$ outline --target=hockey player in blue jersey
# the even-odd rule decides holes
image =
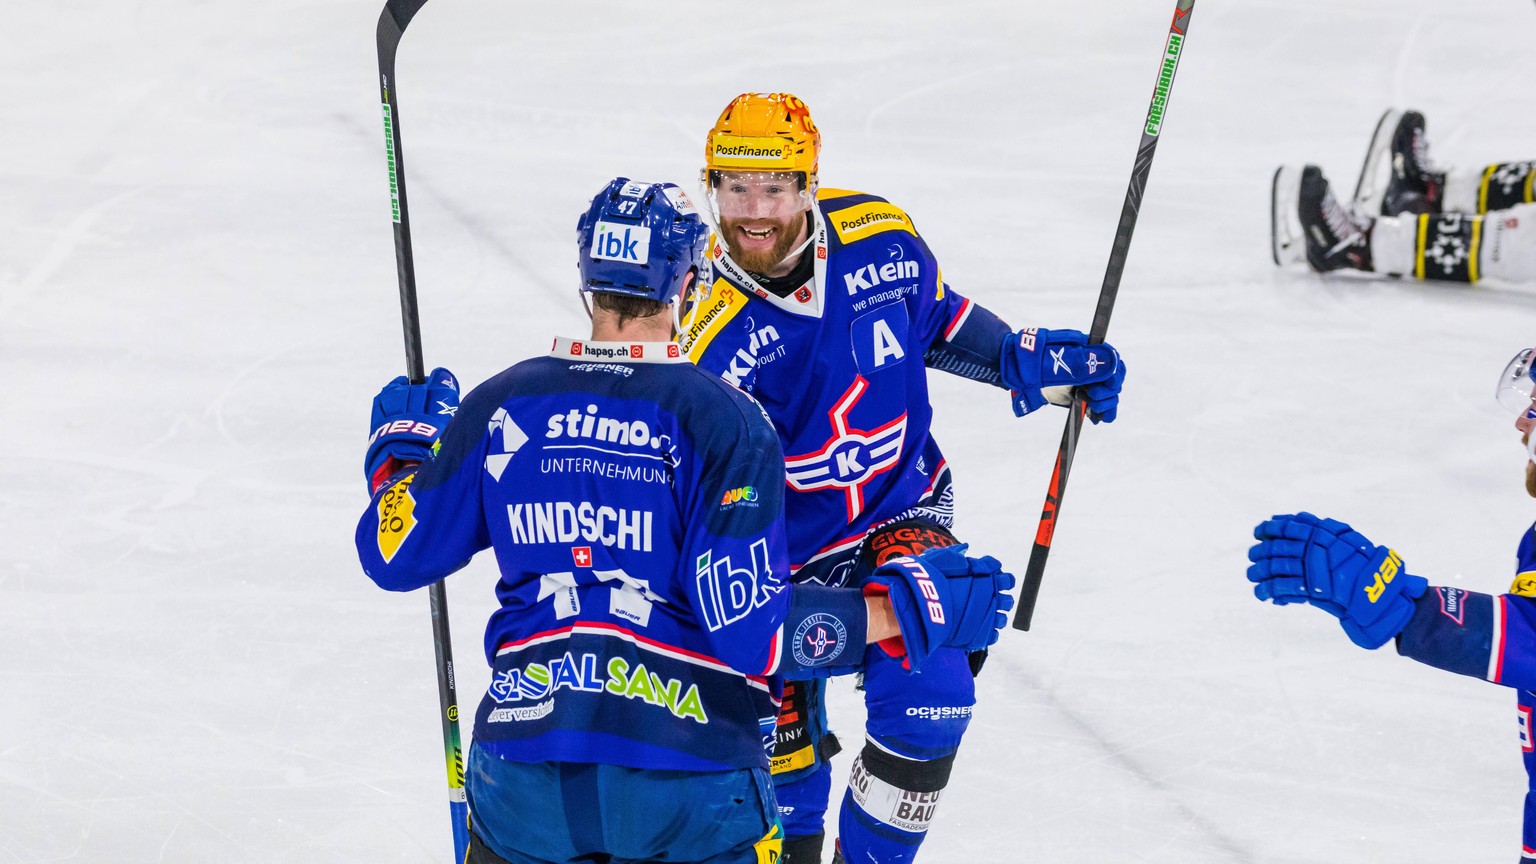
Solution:
[[[382,588],[411,591],[460,569],[479,550],[493,548],[501,576],[484,643],[493,678],[476,714],[466,782],[471,821],[470,864],[657,861],[761,864],[775,860],[781,838],[767,765],[779,700],[779,676],[857,663],[868,639],[893,640],[916,675],[936,652],[989,645],[1002,621],[1012,580],[992,559],[973,560],[954,549],[891,563],[866,590],[789,586],[782,508],[784,468],[777,435],[753,400],[689,363],[673,340],[672,302],[701,268],[707,232],[686,194],[671,184],[634,183],[619,177],[600,193],[577,225],[582,290],[592,298],[592,339],[556,339],[549,355],[520,363],[485,382],[459,403],[454,378],[440,368],[419,385],[399,377],[378,394],[365,470],[375,494],[355,533],[362,569]]]
[[[1338,618],[1350,640],[1370,650],[1394,640],[1399,654],[1439,668],[1514,688],[1517,692],[1519,738],[1528,779],[1524,810],[1522,862],[1536,861],[1536,742],[1531,725],[1536,705],[1536,524],[1522,534],[1516,554],[1516,574],[1509,593],[1492,595],[1432,584],[1407,572],[1402,556],[1390,548],[1377,546],[1344,523],[1303,513],[1274,517],[1254,529],[1259,542],[1250,549],[1248,575],[1257,597],[1281,605],[1307,602]],[[1528,494],[1536,498],[1536,377],[1536,347],[1519,352],[1500,376],[1498,402],[1517,415],[1515,424],[1526,446],[1525,483]]]
[[[772,419],[785,452],[788,487],[785,508],[793,581],[799,584],[858,585],[885,557],[955,543],[949,467],[931,435],[926,369],[935,368],[1012,390],[1014,411],[1022,416],[1082,385],[1097,418],[1113,420],[1125,369],[1114,349],[1071,330],[1013,329],[944,283],[937,262],[907,214],[881,197],[818,186],[820,135],[805,104],[790,94],[744,94],[730,103],[708,135],[702,180],[718,229],[711,242],[709,271],[699,281],[679,342],[699,366],[753,395]],[[872,647],[863,669],[868,718],[866,737],[841,807],[839,854],[857,864],[899,864],[913,859],[930,825],[975,701],[972,668],[964,651],[938,651],[918,676],[904,675],[900,660]],[[781,715],[772,767],[786,829],[786,864],[820,864],[831,777],[827,759],[836,748],[822,705],[823,680],[819,675],[792,681]]]

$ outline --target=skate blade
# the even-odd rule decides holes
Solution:
[[[1271,195],[1271,244],[1272,258],[1275,264],[1281,267],[1306,261],[1306,242],[1298,212],[1298,195],[1302,168],[1288,165],[1277,168],[1273,175]]]
[[[1391,164],[1387,156],[1390,150],[1391,138],[1404,112],[1397,109],[1388,109],[1381,116],[1373,132],[1352,199],[1353,206],[1357,212],[1372,216],[1379,216],[1391,175]]]

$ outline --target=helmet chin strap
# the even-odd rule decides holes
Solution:
[[[699,209],[699,218],[707,224],[712,234],[729,250],[729,246],[719,225],[718,204],[714,188],[707,178],[707,169],[701,172],[701,178],[700,189],[703,193],[707,206]]]
[[[815,238],[815,232],[810,230],[809,219],[809,211],[807,211],[807,235],[805,240],[786,255],[780,262],[781,263],[795,259],[799,255],[810,245]]]
[[[672,322],[672,339],[675,341],[677,337],[681,332],[681,312],[682,300],[681,293],[669,301],[671,322]]]

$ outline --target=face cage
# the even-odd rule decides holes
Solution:
[[[1506,366],[1500,377],[1495,394],[1496,401],[1503,407],[1524,421],[1536,421],[1536,378],[1532,377],[1536,370],[1532,368],[1536,360],[1536,348],[1527,348],[1517,353]],[[1536,463],[1536,435],[1528,431],[1524,435],[1527,454],[1529,463]]]
[[[1518,416],[1536,419],[1536,379],[1533,375],[1536,370],[1533,366],[1536,361],[1536,348],[1526,348],[1516,354],[1506,366],[1500,376],[1495,394],[1496,401],[1508,411]]]
[[[711,169],[707,166],[700,169],[699,178],[700,190],[707,204],[703,214],[708,221],[713,232],[724,242],[724,235],[720,229],[721,219],[716,190],[720,181],[720,175],[726,173],[721,169]],[[815,173],[808,174],[798,171],[772,171],[756,172],[741,170],[731,173],[752,173],[791,174],[795,175],[799,196],[804,204],[802,211],[814,206],[815,194],[818,187],[818,179]]]

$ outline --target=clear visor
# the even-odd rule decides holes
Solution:
[[[802,174],[790,172],[750,172],[716,171],[706,173],[705,180],[710,208],[717,222],[721,220],[765,219],[781,222],[810,207],[812,193]]]
[[[1533,400],[1536,400],[1536,378],[1532,377],[1533,363],[1536,359],[1536,348],[1527,348],[1517,353],[1507,365],[1501,374],[1495,396],[1500,405],[1515,415],[1530,418],[1536,418],[1536,413],[1533,413]]]

